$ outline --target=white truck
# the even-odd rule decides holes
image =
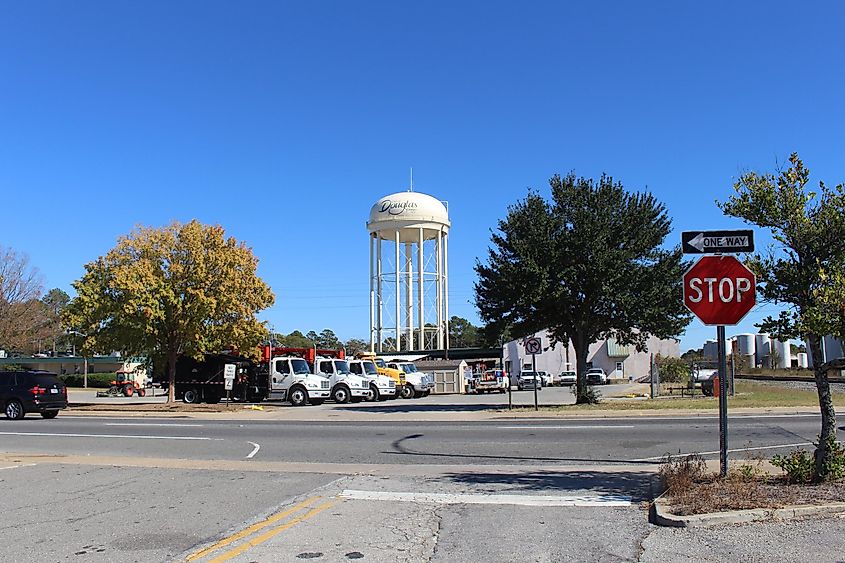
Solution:
[[[397,398],[396,384],[394,380],[387,376],[379,374],[376,364],[372,360],[362,359],[350,359],[348,362],[350,370],[353,374],[361,376],[369,382],[370,389],[371,393],[370,400],[375,401],[380,401]]]
[[[413,362],[398,360],[387,361],[387,367],[399,370],[400,372],[404,373],[406,383],[400,390],[400,397],[404,399],[425,397],[429,395],[434,386],[434,379],[433,375],[419,371]]]
[[[269,367],[269,398],[289,402],[294,406],[301,406],[306,404],[319,405],[330,397],[330,383],[327,378],[312,374],[307,363],[303,358],[291,356],[281,356],[279,357],[269,357],[267,363]]]
[[[351,372],[348,362],[344,359],[325,357],[317,357],[314,361],[314,374],[327,377],[329,381],[331,391],[330,396],[337,403],[359,402],[370,397],[370,381]]]

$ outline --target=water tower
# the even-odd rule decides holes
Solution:
[[[370,234],[370,346],[378,352],[448,349],[448,236],[450,224],[446,205],[432,196],[417,192],[407,191],[384,196],[375,203],[370,212],[367,227]]]

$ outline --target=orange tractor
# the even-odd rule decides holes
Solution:
[[[130,397],[136,395],[143,398],[146,394],[145,388],[141,386],[124,371],[117,371],[115,380],[110,382],[110,386],[107,390],[98,392],[97,397],[112,397],[122,395],[126,397]]]

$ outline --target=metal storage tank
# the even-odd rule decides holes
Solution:
[[[799,352],[797,355],[797,362],[798,368],[808,368],[808,357],[807,353]]]
[[[450,222],[446,205],[435,197],[422,193],[409,191],[391,194],[381,198],[372,206],[367,224],[370,237],[370,347],[378,352],[411,350],[449,349],[448,254]]]
[[[778,340],[775,340],[770,343],[771,348],[773,351],[777,362],[774,367],[777,369],[789,369],[791,366],[791,343]]]
[[[718,342],[715,340],[708,340],[704,342],[703,351],[703,355],[705,359],[714,361],[718,360]]]
[[[755,367],[756,363],[755,350],[755,335],[748,333],[735,335],[735,338],[738,355],[744,359],[745,365],[747,367]]]
[[[757,334],[755,337],[755,348],[756,364],[764,368],[770,368],[771,340],[769,334]]]

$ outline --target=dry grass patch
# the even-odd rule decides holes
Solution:
[[[841,481],[810,485],[789,484],[785,477],[769,475],[762,470],[763,460],[755,460],[731,470],[725,480],[713,473],[708,473],[703,459],[697,455],[679,457],[667,456],[660,469],[659,474],[666,490],[672,513],[682,516],[736,510],[764,508],[781,508],[788,505],[809,505],[845,501],[845,482]]]

